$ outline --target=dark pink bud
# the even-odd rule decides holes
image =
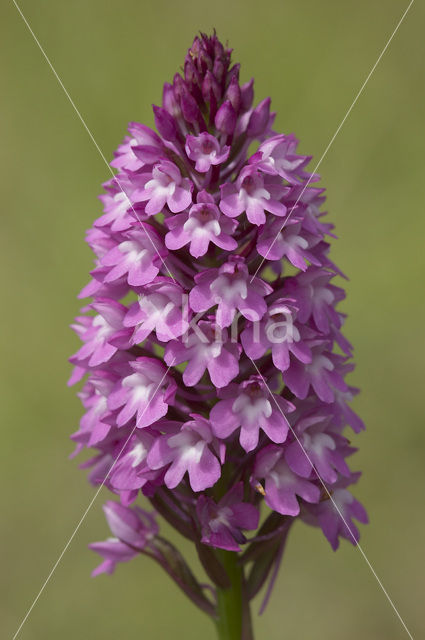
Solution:
[[[236,124],[237,117],[234,109],[230,101],[226,100],[220,107],[215,117],[215,125],[217,130],[228,135],[233,134]]]
[[[173,89],[175,98],[177,102],[179,102],[183,94],[187,90],[186,86],[182,77],[177,73],[174,77],[173,80]]]
[[[240,64],[238,63],[233,65],[230,69],[227,74],[227,81],[226,83],[228,86],[233,79],[235,77],[238,82],[239,80],[240,68]]]
[[[203,97],[200,88],[201,83],[202,79],[195,66],[190,60],[185,62],[184,72],[186,85],[190,92],[194,98],[198,103],[202,101]]]
[[[226,99],[230,101],[237,115],[241,108],[242,103],[241,90],[238,81],[237,77],[233,76],[226,92]]]
[[[213,72],[215,76],[218,80],[220,83],[223,79],[223,77],[226,69],[224,64],[220,59],[216,59],[214,63]]]
[[[166,140],[173,142],[177,140],[178,136],[178,130],[174,118],[164,109],[160,107],[154,105],[153,109],[155,117],[155,124],[158,131],[162,137]]]
[[[186,82],[193,84],[197,82],[199,82],[199,75],[196,69],[191,60],[186,60],[184,67],[184,73]]]
[[[133,152],[144,164],[152,164],[159,161],[164,155],[160,148],[148,145],[139,145],[131,147]]]
[[[250,118],[247,131],[248,135],[255,137],[261,135],[265,131],[270,115],[270,105],[271,101],[269,97],[258,104],[256,108],[253,111]]]
[[[189,123],[193,124],[198,123],[202,130],[206,128],[201,114],[197,104],[195,100],[190,93],[184,92],[181,97],[180,103],[184,119]]]
[[[251,108],[254,96],[253,84],[254,82],[253,77],[249,82],[244,84],[241,88],[241,94],[242,106],[245,111]]]
[[[172,85],[168,83],[165,83],[163,89],[163,94],[162,105],[165,110],[170,114],[175,117],[179,117],[181,113],[180,107],[176,101]]]
[[[210,101],[211,91],[216,100],[220,100],[221,96],[221,89],[215,78],[211,72],[207,70],[202,86],[202,93],[205,101]]]

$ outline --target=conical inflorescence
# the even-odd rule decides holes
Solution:
[[[86,235],[96,259],[91,281],[80,296],[93,298],[73,326],[84,344],[70,360],[75,366],[72,381],[86,380],[79,394],[86,411],[73,438],[79,451],[87,447],[97,452],[87,463],[92,484],[105,484],[117,498],[103,507],[114,538],[91,545],[104,559],[95,573],[112,571],[117,563],[144,553],[157,559],[200,607],[211,612],[211,603],[192,574],[176,571],[178,551],[160,537],[155,515],[135,506],[141,493],[174,528],[194,542],[212,582],[224,579],[214,550],[244,551],[248,562],[258,562],[264,544],[270,554],[270,540],[277,541],[270,563],[247,583],[252,595],[262,585],[280,556],[280,542],[296,517],[321,528],[335,550],[341,535],[354,543],[359,535],[353,519],[367,522],[365,510],[347,489],[360,475],[350,471],[346,460],[354,451],[342,430],[348,425],[357,433],[364,425],[348,405],[356,391],[344,379],[351,370],[351,347],[340,331],[345,317],[337,308],[345,293],[333,280],[341,273],[328,256],[333,225],[323,220],[324,190],[307,168],[310,158],[297,153],[298,140],[292,135],[274,133],[269,97],[254,106],[253,82],[239,84],[239,65],[231,65],[231,52],[215,37],[198,36],[186,55],[183,74],[164,86],[162,107],[154,107],[156,131],[133,121],[111,164],[117,175],[104,184],[103,212]],[[257,535],[261,506],[266,519]]]

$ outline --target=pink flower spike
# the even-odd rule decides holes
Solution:
[[[82,382],[78,395],[84,413],[72,438],[75,454],[93,448],[82,465],[92,486],[103,486],[118,498],[118,503],[106,503],[105,512],[113,538],[91,546],[103,559],[93,574],[113,572],[115,565],[140,555],[153,557],[199,608],[222,624],[221,589],[233,599],[233,562],[243,574],[242,600],[237,608],[236,635],[250,636],[249,602],[267,582],[262,611],[275,582],[288,533],[295,519],[320,527],[334,550],[342,536],[355,543],[359,534],[356,521],[367,522],[366,512],[347,489],[360,477],[347,465],[354,449],[343,433],[348,425],[357,433],[365,427],[349,405],[358,391],[346,381],[353,369],[351,344],[344,335],[345,309],[340,308],[346,292],[334,280],[344,275],[332,259],[333,225],[326,216],[324,188],[313,185],[320,177],[308,171],[310,157],[298,154],[296,136],[276,133],[270,97],[254,98],[253,81],[240,85],[240,65],[232,61],[232,51],[215,36],[200,34],[194,41],[178,73],[164,85],[160,104],[152,106],[156,131],[133,121],[112,162],[114,176],[103,185],[103,212],[85,235],[93,256],[92,279],[79,296],[90,297],[73,325],[80,343],[70,361],[74,366],[70,383]],[[159,534],[154,517],[135,506],[140,498],[151,503],[160,516],[193,546],[211,584],[201,584],[175,545]]]

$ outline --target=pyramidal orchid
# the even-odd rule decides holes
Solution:
[[[281,561],[288,533],[297,520],[319,527],[335,550],[341,537],[356,545],[359,533],[354,521],[367,522],[365,510],[348,489],[360,475],[350,471],[346,460],[354,451],[343,431],[347,425],[358,433],[364,426],[348,404],[358,391],[347,383],[352,348],[341,332],[344,316],[337,308],[345,293],[333,280],[342,274],[328,257],[333,225],[323,219],[324,189],[316,185],[320,177],[308,172],[309,156],[299,155],[295,136],[275,132],[269,98],[254,105],[253,82],[239,82],[239,65],[231,63],[231,53],[215,36],[199,35],[185,57],[183,73],[164,85],[162,105],[153,107],[156,131],[133,121],[111,164],[117,174],[104,185],[103,212],[86,235],[96,258],[91,280],[80,295],[90,299],[73,326],[83,344],[73,357],[72,383],[85,379],[79,395],[85,410],[74,439],[77,453],[88,447],[96,454],[83,464],[93,485],[105,485],[116,497],[103,506],[112,537],[90,546],[103,560],[92,574],[112,573],[117,565],[145,554],[160,564],[187,596],[215,622],[220,639],[253,639],[249,601],[265,586],[264,609]],[[194,544],[210,584],[196,577],[175,545],[160,535],[160,517]]]

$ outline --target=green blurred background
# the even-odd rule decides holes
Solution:
[[[65,387],[70,370],[67,360],[78,344],[68,326],[80,307],[75,295],[87,280],[92,258],[84,242],[84,231],[101,212],[97,195],[108,171],[10,0],[4,0],[1,9],[1,59],[0,154],[2,185],[1,271],[2,285],[1,343],[2,441],[0,457],[3,492],[1,504],[1,636],[10,639],[94,494],[75,461],[67,460],[72,448],[67,436],[75,430],[82,411],[73,391]],[[362,547],[416,639],[424,634],[424,435],[423,416],[425,229],[424,204],[424,4],[416,1],[319,170],[328,189],[328,208],[340,239],[334,244],[333,259],[351,277],[343,309],[349,316],[345,331],[355,346],[357,369],[350,381],[363,389],[354,404],[369,429],[354,440],[361,449],[352,462],[364,474],[355,492],[368,508],[371,524],[362,528]],[[150,105],[160,101],[162,83],[172,78],[197,30],[213,29],[234,48],[234,59],[242,62],[242,79],[256,78],[256,98],[272,95],[278,130],[297,133],[303,151],[319,158],[406,7],[408,0],[294,1],[191,1],[21,0],[22,9],[108,160],[131,119],[153,124]],[[108,535],[101,508],[103,495],[93,506],[19,636],[22,640],[96,638],[213,640],[214,628],[146,558],[119,567],[114,577],[89,578],[98,560],[86,545]],[[406,634],[359,551],[346,543],[334,554],[320,532],[299,523],[293,531],[277,585],[266,614],[255,622],[258,640],[406,638]]]

